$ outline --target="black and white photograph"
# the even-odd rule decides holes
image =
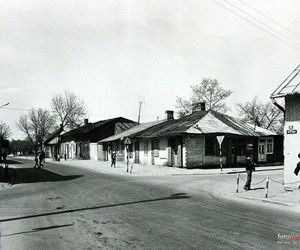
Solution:
[[[77,0],[0,0],[0,250],[121,250],[142,249],[153,250],[300,249],[300,1],[291,0]]]

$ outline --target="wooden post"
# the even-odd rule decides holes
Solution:
[[[265,195],[265,198],[268,198],[269,184],[269,176],[267,176],[266,181]]]
[[[238,171],[237,176],[237,181],[236,185],[237,183],[236,189],[236,193],[240,192],[239,191],[239,181],[240,175]]]
[[[220,168],[222,172],[222,151],[220,146]]]

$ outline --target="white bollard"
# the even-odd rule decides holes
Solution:
[[[269,184],[269,176],[267,176],[266,181],[265,195],[265,198],[268,198]]]
[[[237,176],[237,180],[236,193],[240,192],[239,191],[239,181],[240,175],[238,171]]]

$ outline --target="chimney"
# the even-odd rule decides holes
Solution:
[[[205,102],[201,102],[200,104],[200,108],[203,112],[204,110],[205,112],[206,108]]]
[[[205,103],[206,102],[194,102],[196,103],[192,103],[192,112],[195,112],[200,110],[204,111],[206,110]]]
[[[87,125],[89,122],[87,118],[85,119],[84,120],[84,125]]]
[[[167,110],[165,111],[166,115],[166,119],[169,120],[173,120],[174,118],[174,111],[172,110]]]

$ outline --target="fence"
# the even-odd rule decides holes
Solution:
[[[285,183],[271,178],[268,176],[254,183],[251,183],[252,186],[256,186],[264,182],[265,182],[265,198],[268,198],[269,194],[269,192],[270,184],[269,186],[270,181],[284,186],[285,185],[300,183],[300,181],[293,182],[289,183]],[[240,192],[239,191],[240,180],[243,180],[245,183],[247,180],[243,178],[239,172],[237,173],[236,182],[236,193]],[[294,189],[288,191],[294,191],[292,190],[298,189],[300,192],[300,186],[298,188],[294,188]]]

